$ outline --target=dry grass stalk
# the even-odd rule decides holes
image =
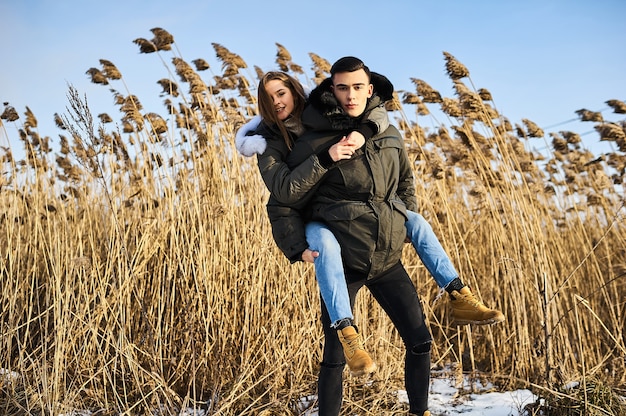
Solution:
[[[480,120],[482,114],[485,114],[485,107],[480,96],[465,86],[461,81],[455,80],[454,82],[454,88],[459,100],[460,107],[464,117],[472,119]],[[491,116],[487,116],[487,119],[491,119]]]
[[[31,109],[27,106],[24,115],[25,115],[24,128],[26,129],[33,128],[37,128],[38,124],[37,118],[35,116]]]
[[[178,85],[174,82],[172,80],[168,79],[164,78],[166,79],[161,79],[156,82],[162,87],[163,93],[163,94],[167,94],[177,98],[179,94],[178,89]]]
[[[484,88],[480,88],[478,91],[478,93],[480,97],[483,101],[493,101],[493,98],[491,94],[488,90]]]
[[[101,113],[97,115],[100,120],[100,122],[104,124],[111,123],[113,122],[113,119],[106,113]]]
[[[581,139],[580,135],[574,132],[566,131],[560,131],[559,133],[564,137],[567,142],[568,143],[574,145],[580,144],[582,140]]]
[[[394,91],[392,99],[387,101],[384,105],[386,110],[389,111],[400,111],[402,108],[399,96],[398,96],[397,92]],[[422,106],[418,105],[418,113],[421,114],[425,114],[421,111],[428,111]]]
[[[623,142],[626,138],[626,133],[623,127],[618,125],[614,123],[605,123],[594,126],[595,130],[599,132],[601,136],[600,140],[607,141]]]
[[[421,101],[420,97],[416,94],[408,92],[404,92],[402,100],[403,105],[404,104],[417,104],[421,102]]]
[[[278,50],[276,56],[276,61],[281,71],[288,72],[290,64],[292,59],[291,55],[285,47],[279,43],[275,43]]]

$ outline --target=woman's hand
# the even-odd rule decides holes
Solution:
[[[319,257],[319,253],[318,251],[314,251],[307,248],[302,254],[302,260],[309,263],[313,263],[315,258]]]
[[[363,146],[365,142],[365,137],[359,132],[354,131],[349,134],[345,136],[338,142],[329,148],[329,154],[331,158],[334,162],[345,159],[350,159],[353,155],[356,150]]]

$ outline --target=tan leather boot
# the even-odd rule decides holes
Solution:
[[[343,347],[344,355],[348,366],[353,376],[358,376],[371,373],[376,370],[376,365],[364,348],[362,337],[356,330],[355,326],[349,326],[337,331],[339,339]]]
[[[505,320],[504,314],[497,310],[488,308],[479,300],[475,296],[467,286],[458,291],[454,290],[449,294],[451,295],[452,317],[455,325],[465,325],[469,324],[484,325],[499,323]]]

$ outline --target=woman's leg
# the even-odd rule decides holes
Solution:
[[[459,275],[431,227],[421,214],[407,210],[407,222],[406,220],[407,235],[411,241],[418,255],[426,268],[433,277],[440,288],[444,288],[450,284],[454,279],[459,277]]]
[[[353,317],[347,289],[340,247],[333,233],[323,224],[319,222],[309,222],[306,226],[306,237],[310,249],[319,252],[319,256],[314,261],[316,277],[322,298],[328,310],[332,327],[336,327],[340,320],[348,318],[352,321]]]
[[[430,354],[432,339],[430,332],[425,322],[425,318],[417,292],[414,285],[403,266],[400,263],[381,275],[374,278],[367,286],[373,296],[385,311],[390,318],[404,342],[406,350],[405,361],[405,386],[408,396],[411,413],[419,414],[428,409],[428,398],[430,378]]]
[[[343,354],[353,375],[360,375],[374,372],[377,366],[365,349],[362,338],[353,322],[353,315],[344,272],[339,244],[331,231],[324,224],[317,222],[311,222],[306,225],[306,234],[310,249],[319,252],[319,256],[314,259],[318,284],[322,298],[322,303],[329,314],[330,328],[335,329],[335,334],[342,346]]]
[[[318,379],[318,412],[319,416],[339,416],[342,402],[342,391],[343,371],[346,364],[343,348],[338,336],[338,331],[331,327],[331,323],[328,311],[323,302],[321,302],[321,319],[324,335],[324,341],[323,356]],[[347,291],[349,294],[349,304],[352,309],[358,292],[365,282],[365,277],[354,283],[347,284]]]
[[[505,317],[499,310],[489,308],[483,304],[461,280],[450,259],[438,240],[431,227],[421,214],[411,211],[407,211],[407,219],[406,223],[407,233],[418,255],[431,275],[432,275],[439,287],[445,289],[451,296],[452,315],[455,325],[475,324],[479,325],[492,324],[504,321]]]

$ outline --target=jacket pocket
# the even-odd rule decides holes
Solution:
[[[391,205],[395,211],[397,211],[401,213],[405,220],[405,221],[408,220],[407,210],[406,206],[402,200],[400,198],[396,197],[390,201]]]

